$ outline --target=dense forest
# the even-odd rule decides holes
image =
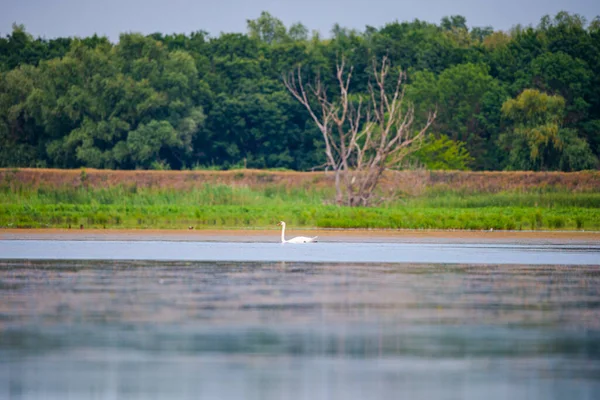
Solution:
[[[445,17],[438,25],[421,21],[393,22],[379,28],[367,26],[362,32],[334,26],[328,39],[298,23],[288,27],[265,11],[259,18],[247,21],[248,34],[224,33],[215,38],[202,31],[173,35],[124,33],[116,44],[103,37],[45,39],[32,37],[23,25],[14,25],[12,33],[0,39],[0,167],[109,168],[113,169],[276,168],[307,170],[323,168],[323,137],[306,111],[287,91],[281,77],[301,64],[306,77],[319,75],[335,97],[335,66],[342,58],[355,69],[350,89],[353,96],[365,95],[371,78],[368,71],[374,60],[387,56],[393,67],[407,71],[406,98],[415,107],[416,123],[435,108],[438,115],[420,149],[408,158],[403,168],[496,170],[577,170],[598,168],[600,148],[600,18],[587,22],[581,16],[565,13],[543,17],[537,26],[516,26],[508,32],[496,31],[491,27],[468,27],[464,16]]]

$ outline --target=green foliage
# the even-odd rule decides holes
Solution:
[[[445,70],[438,76],[426,71],[415,73],[413,82],[408,90],[409,99],[418,106],[421,119],[428,109],[438,108],[438,115],[434,123],[433,129],[450,137],[454,140],[464,142],[467,150],[474,157],[473,166],[477,169],[493,169],[498,167],[490,159],[497,151],[494,146],[498,133],[500,119],[499,114],[500,107],[506,96],[505,91],[499,82],[490,75],[486,65],[468,63],[456,65]]]
[[[294,101],[283,85],[281,77],[301,64],[310,76],[320,75],[324,84],[334,87],[336,62],[342,54],[354,68],[350,93],[357,98],[364,96],[373,77],[367,72],[372,60],[387,56],[394,67],[408,71],[407,99],[415,105],[417,124],[423,121],[426,111],[437,107],[438,115],[432,130],[463,144],[472,159],[467,161],[456,148],[454,155],[441,150],[449,141],[425,157],[427,168],[520,169],[552,169],[573,170],[596,167],[600,149],[600,60],[600,24],[597,17],[589,25],[580,15],[564,13],[543,17],[537,27],[516,27],[510,32],[495,31],[490,27],[471,27],[462,15],[445,17],[437,24],[422,21],[392,22],[380,28],[367,27],[363,32],[334,24],[330,38],[322,38],[298,22],[287,28],[282,21],[264,11],[255,19],[247,20],[247,34],[224,33],[214,38],[201,31],[185,35],[124,33],[116,44],[103,37],[42,39],[30,36],[22,25],[14,25],[11,33],[0,39],[0,166],[79,168],[84,167],[121,169],[150,168],[180,169],[196,165],[208,165],[223,169],[245,164],[249,167],[308,170],[324,164],[323,138],[303,108]],[[527,88],[564,98],[560,119],[547,123],[508,116],[503,120],[502,105],[508,98],[515,98]]]
[[[513,130],[503,135],[500,140],[509,151],[509,158],[508,167],[512,169],[525,170],[529,169],[538,170],[562,170],[567,171],[594,168],[598,161],[591,151],[587,142],[577,136],[576,130],[562,128],[565,110],[565,99],[559,95],[552,96],[534,89],[526,89],[517,98],[508,100],[503,104],[502,109],[504,116],[513,122]]]
[[[267,12],[263,11],[258,19],[254,20],[247,20],[249,38],[258,39],[268,44],[283,42],[289,39],[287,34],[285,25],[278,19],[273,17]],[[297,32],[298,27],[294,28]]]
[[[180,146],[182,143],[175,130],[168,121],[156,121],[154,120],[147,124],[140,124],[137,129],[129,133],[127,139],[127,145],[130,151],[132,157],[136,162],[138,167],[148,167],[150,163],[158,157],[160,151],[163,147],[172,146]]]
[[[415,160],[426,168],[432,170],[468,170],[473,160],[466,149],[463,142],[452,141],[448,136],[444,135],[437,137],[433,135],[428,135],[419,149],[410,156],[410,161]]]

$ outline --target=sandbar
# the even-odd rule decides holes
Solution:
[[[467,243],[562,244],[600,244],[600,232],[596,231],[496,231],[438,230],[388,230],[378,229],[374,230],[358,229],[292,229],[288,227],[285,237],[302,236],[318,236],[320,242],[362,242],[437,243]],[[251,242],[279,242],[281,230],[275,229],[195,229],[191,230],[147,229],[0,229],[0,240],[71,240],[94,241],[174,241]]]

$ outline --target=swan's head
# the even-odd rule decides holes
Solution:
[[[286,223],[283,221],[281,221],[276,225],[280,226],[284,226],[285,228]]]

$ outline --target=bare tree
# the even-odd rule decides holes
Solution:
[[[303,80],[301,66],[283,78],[284,84],[293,96],[305,107],[323,135],[325,143],[326,165],[335,172],[336,203],[352,206],[367,206],[372,203],[377,185],[381,176],[386,169],[397,167],[407,155],[419,148],[422,138],[436,116],[435,112],[430,113],[424,127],[419,130],[413,130],[414,108],[410,105],[404,104],[406,73],[399,70],[395,81],[388,84],[386,80],[390,72],[390,63],[387,57],[383,57],[380,65],[373,59],[372,68],[374,82],[369,82],[367,95],[350,95],[349,90],[353,71],[353,67],[347,68],[343,59],[336,64],[336,76],[339,87],[339,97],[335,101],[328,98],[327,90],[318,74],[311,83],[306,84]]]

